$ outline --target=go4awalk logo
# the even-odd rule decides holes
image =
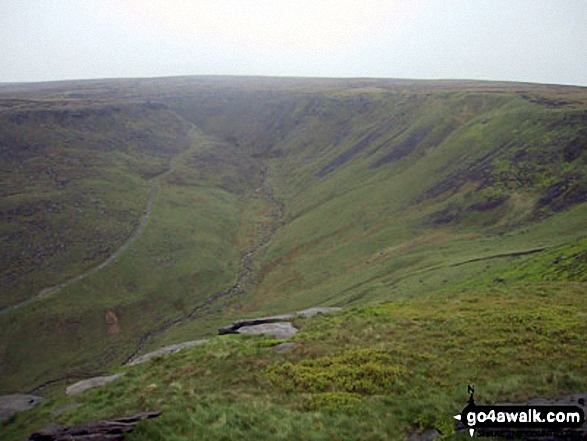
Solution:
[[[501,436],[512,437],[554,435],[554,439],[564,431],[564,436],[568,439],[579,438],[582,434],[581,428],[585,421],[585,416],[582,408],[578,406],[566,405],[529,405],[525,406],[519,405],[476,405],[474,398],[474,388],[468,385],[469,401],[466,407],[458,414],[453,417],[462,423],[468,428],[471,438],[477,429],[479,436]]]

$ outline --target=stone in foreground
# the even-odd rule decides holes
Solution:
[[[16,413],[28,410],[32,408],[40,402],[42,398],[34,395],[20,394],[15,394],[13,395],[0,396],[0,420],[5,419]]]
[[[297,333],[297,329],[289,322],[278,322],[276,323],[269,323],[250,326],[245,326],[241,327],[236,331],[240,334],[251,335],[272,335],[279,339],[284,339],[292,337]]]
[[[145,412],[129,417],[125,417],[113,420],[107,420],[95,421],[71,427],[64,427],[55,423],[51,423],[41,430],[32,434],[27,441],[64,441],[68,440],[83,441],[120,441],[124,439],[124,434],[132,431],[138,422],[142,420],[155,418],[162,414],[158,411],[156,412]]]
[[[70,396],[78,394],[92,388],[99,387],[109,383],[121,377],[125,373],[121,373],[108,376],[96,377],[85,380],[80,381],[66,388],[66,395]]]

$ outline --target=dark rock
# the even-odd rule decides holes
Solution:
[[[57,423],[52,422],[39,431],[34,433],[29,439],[42,440],[48,440],[53,439],[61,433],[65,428],[65,427]]]
[[[65,428],[55,423],[51,423],[39,431],[32,434],[27,441],[110,441],[118,441],[124,439],[124,434],[132,431],[135,427],[137,423],[143,420],[155,418],[161,415],[160,411],[154,412],[144,412],[128,417],[124,417],[112,420],[104,420],[94,421],[79,425]]]
[[[284,322],[293,320],[296,316],[305,317],[310,317],[322,313],[324,314],[341,310],[339,307],[312,307],[292,314],[288,314],[259,318],[239,320],[234,322],[230,325],[220,328],[218,332],[221,335],[239,333],[239,328],[274,323]]]
[[[477,203],[470,205],[470,209],[475,211],[482,212],[486,211],[491,210],[498,207],[504,203],[509,199],[509,196],[503,196],[499,197],[489,197],[482,202]]]
[[[428,136],[433,131],[434,127],[430,126],[422,129],[416,129],[406,138],[393,146],[391,152],[379,159],[370,166],[371,170],[386,164],[396,162],[400,160],[414,152]]]
[[[291,314],[286,315],[282,315],[262,318],[250,319],[241,320],[233,322],[231,325],[220,328],[218,332],[219,335],[232,334],[238,333],[239,328],[265,324],[282,322],[295,319],[295,315]]]

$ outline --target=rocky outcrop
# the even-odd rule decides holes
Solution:
[[[140,364],[150,360],[154,358],[168,354],[174,353],[186,348],[199,345],[206,343],[209,339],[203,339],[201,340],[190,341],[168,346],[143,355],[131,361],[126,363],[127,366],[132,366]]]
[[[112,420],[105,420],[95,421],[71,427],[64,427],[53,422],[41,430],[32,434],[27,441],[119,441],[124,439],[124,434],[131,432],[135,427],[137,423],[143,420],[155,418],[162,414],[158,411],[156,412],[145,412],[135,415]]]
[[[252,333],[263,334],[263,332],[240,332],[240,329],[245,327],[250,328],[255,326],[285,322],[289,322],[297,317],[303,317],[307,318],[321,313],[324,314],[341,310],[339,307],[314,307],[305,310],[299,311],[293,314],[288,314],[266,317],[259,318],[238,320],[227,326],[220,328],[218,332],[220,335],[242,333]]]
[[[16,413],[28,410],[37,405],[42,399],[41,397],[33,395],[19,394],[0,396],[0,420],[5,419]]]
[[[232,334],[238,333],[239,329],[243,327],[251,327],[259,325],[275,323],[283,322],[295,319],[295,314],[288,314],[286,315],[282,315],[267,317],[260,318],[248,319],[239,320],[234,322],[230,325],[220,328],[218,332],[219,335]]]
[[[69,396],[75,395],[90,389],[102,386],[111,382],[115,380],[124,375],[124,373],[120,373],[109,376],[96,377],[80,381],[66,388],[66,395]]]
[[[240,327],[236,332],[240,334],[251,335],[271,335],[279,339],[284,339],[293,337],[297,333],[297,329],[289,322],[277,322],[275,323],[267,323],[250,326],[246,326]]]

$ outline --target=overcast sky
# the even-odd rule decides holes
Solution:
[[[36,81],[66,79],[217,74],[342,77],[380,77],[436,79],[444,78],[506,80],[582,85],[587,87],[587,0],[196,0],[0,0],[0,82]]]

